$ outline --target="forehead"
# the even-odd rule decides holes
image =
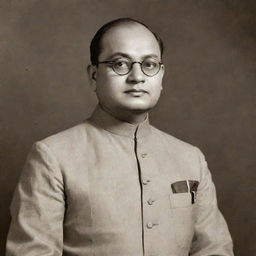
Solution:
[[[152,55],[156,56],[160,58],[161,55],[159,45],[154,35],[145,27],[140,24],[135,24],[137,23],[132,24],[126,23],[128,24],[122,24],[112,28],[108,31],[106,33],[103,37],[101,43],[102,50],[99,56],[100,60],[107,58],[114,55],[118,53],[122,53],[130,56],[135,59],[142,58],[145,56]]]

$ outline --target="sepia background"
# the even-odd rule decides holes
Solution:
[[[9,207],[14,189],[28,152],[33,142],[83,121],[90,115],[97,102],[94,94],[87,81],[86,68],[89,63],[89,43],[97,29],[106,22],[121,17],[132,17],[147,24],[160,35],[165,43],[165,53],[163,61],[166,68],[162,97],[157,107],[151,114],[151,123],[161,129],[181,139],[198,146],[205,154],[217,188],[219,205],[228,223],[234,242],[236,255],[255,255],[256,247],[256,177],[256,112],[256,2],[247,0],[172,0],[96,0],[0,0],[0,197],[0,255],[4,255],[6,238],[10,219]]]

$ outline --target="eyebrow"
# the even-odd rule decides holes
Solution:
[[[113,59],[115,57],[123,57],[131,59],[134,59],[128,54],[120,52],[117,52],[107,57],[107,59]],[[151,57],[155,58],[159,58],[159,56],[155,54],[147,54],[149,55],[144,55],[140,57],[143,59]]]

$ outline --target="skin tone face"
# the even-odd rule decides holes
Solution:
[[[140,64],[135,63],[129,73],[121,76],[115,73],[110,64],[99,64],[98,67],[94,66],[89,66],[88,71],[91,83],[97,95],[100,104],[103,109],[118,119],[135,124],[144,121],[149,110],[155,106],[160,96],[162,88],[162,81],[164,73],[164,68],[162,64],[160,71],[154,76],[150,77],[144,74],[141,69]],[[152,58],[161,62],[161,56],[158,43],[153,34],[146,28],[139,24],[131,24],[127,23],[110,29],[104,36],[102,40],[102,50],[99,56],[99,62],[104,61],[122,60],[128,58],[134,61],[142,62],[146,58]]]

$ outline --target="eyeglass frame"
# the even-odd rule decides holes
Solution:
[[[129,71],[128,69],[128,72],[124,74],[120,74],[116,72],[114,68],[114,63],[115,65],[116,61],[101,61],[96,63],[96,65],[101,64],[111,64],[111,67],[114,72],[120,76],[122,76],[126,75],[130,73],[132,69],[134,64],[136,63],[140,64],[141,71],[144,73],[142,74],[144,74],[149,77],[152,77],[158,74],[161,68],[161,66],[164,64],[161,62],[156,62],[159,64],[159,68],[157,72],[153,75],[149,75],[145,73],[142,68],[142,65],[145,60],[144,60],[141,62],[135,61],[131,62],[131,66]]]

